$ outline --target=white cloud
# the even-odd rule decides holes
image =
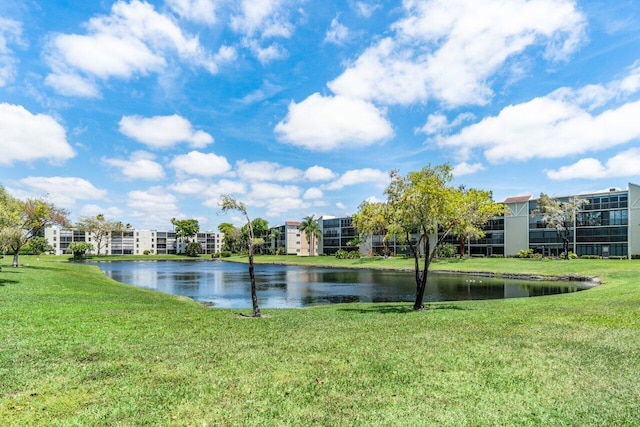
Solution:
[[[212,143],[214,138],[209,134],[200,130],[195,130],[190,122],[186,119],[176,114],[169,116],[157,116],[146,118],[139,116],[123,116],[119,123],[119,128],[121,133],[142,143],[152,148],[160,149],[169,148],[181,142],[186,142],[195,148],[203,148]]]
[[[104,198],[107,194],[106,190],[96,188],[88,181],[84,179],[75,177],[62,177],[58,176],[48,177],[42,177],[30,176],[19,180],[20,185],[35,197],[46,195],[48,199],[59,207],[68,208],[73,208],[78,200],[99,200]]]
[[[347,186],[348,186],[366,183],[373,186],[384,187],[389,183],[390,178],[388,173],[375,169],[366,168],[362,169],[352,170],[346,172],[335,181],[323,187],[328,190],[339,190]]]
[[[167,188],[170,190],[177,193],[189,195],[194,195],[201,194],[208,188],[209,184],[206,182],[199,179],[194,178],[172,184]]]
[[[209,186],[204,193],[206,199],[203,203],[204,206],[214,209],[220,209],[221,195],[229,194],[233,195],[244,194],[248,191],[245,183],[223,179],[218,182]]]
[[[266,207],[266,217],[280,217],[287,214],[289,212],[293,212],[310,209],[311,204],[302,200],[298,198],[288,197],[284,197],[284,198],[268,200]]]
[[[246,39],[243,41],[243,45],[251,50],[254,55],[263,65],[273,61],[286,58],[288,56],[288,52],[282,46],[277,43],[273,43],[265,47],[264,47],[259,43],[255,40],[251,39]]]
[[[209,24],[210,25],[215,23],[216,19],[216,12],[214,2],[211,0],[167,0],[167,4],[181,17],[197,23]]]
[[[80,208],[79,213],[80,216],[95,216],[99,214],[103,214],[107,218],[117,220],[125,214],[125,211],[119,207],[115,207],[113,206],[105,208],[95,204],[86,204]]]
[[[231,166],[228,162],[225,157],[217,155],[213,153],[203,153],[196,151],[192,151],[187,154],[177,156],[168,164],[172,167],[179,173],[187,175],[197,175],[205,177],[210,177],[224,174],[231,170]]]
[[[458,164],[453,168],[452,173],[455,177],[459,177],[465,175],[473,174],[480,171],[487,170],[481,163],[470,164],[466,162],[463,162]]]
[[[364,52],[341,76],[329,83],[329,87],[335,94],[354,97],[383,104],[399,104],[406,105],[436,99],[451,107],[468,104],[486,104],[493,94],[490,85],[492,76],[509,60],[514,61],[532,46],[543,47],[545,58],[555,61],[566,59],[585,39],[585,18],[576,8],[575,2],[568,0],[514,0],[507,2],[500,0],[443,0],[419,1],[409,0],[403,3],[407,17],[392,25],[395,35],[381,40]]]
[[[347,41],[349,37],[349,31],[347,27],[340,23],[339,23],[337,18],[334,18],[331,23],[329,28],[326,33],[324,41],[328,43],[338,44],[339,45]]]
[[[371,196],[366,199],[366,202],[371,203],[382,203],[382,200],[381,200],[375,196]]]
[[[290,38],[294,31],[294,26],[290,19],[290,13],[288,8],[290,1],[286,0],[241,0],[239,11],[230,17],[230,25],[233,30],[243,35],[243,45],[251,50],[253,54],[261,63],[265,64],[271,61],[284,58],[289,54],[285,48],[276,43],[268,42],[266,48],[263,44],[266,40],[276,38]]]
[[[181,217],[177,202],[177,198],[162,187],[156,186],[145,190],[137,190],[129,192],[127,204],[130,210],[130,215],[138,221],[140,227],[157,228],[165,227],[170,222],[171,218],[177,218]]]
[[[54,34],[45,46],[44,57],[52,70],[45,82],[64,95],[95,97],[99,93],[96,79],[105,80],[112,78],[129,79],[135,76],[142,76],[163,71],[170,60],[175,57],[190,66],[202,67],[211,73],[217,73],[220,56],[214,56],[202,47],[197,37],[184,33],[171,16],[158,13],[151,4],[137,0],[128,1],[117,1],[112,7],[110,15],[103,15],[92,18],[85,25],[88,34]],[[191,11],[208,2],[196,1],[195,2],[175,1],[173,5],[192,6]],[[68,79],[85,82],[76,92],[73,85]]]
[[[640,139],[640,121],[636,120],[640,113],[640,101],[625,101],[633,95],[637,95],[631,90],[640,91],[640,84],[636,85],[631,82],[640,77],[640,68],[634,66],[620,79],[601,85],[588,85],[577,89],[561,88],[547,95],[519,104],[507,106],[495,116],[486,117],[479,122],[471,125],[452,135],[438,135],[431,140],[442,146],[458,149],[462,155],[469,155],[472,150],[482,150],[486,158],[493,163],[514,160],[524,161],[535,158],[557,158],[605,149]]]
[[[562,167],[557,170],[552,170],[546,171],[548,178],[556,180],[585,179],[593,179],[640,176],[640,148],[632,148],[616,155],[608,160],[604,165],[598,160],[594,158],[588,158],[582,159],[571,165]]]
[[[301,191],[300,187],[292,185],[282,185],[270,183],[259,182],[251,185],[251,190],[249,194],[248,199],[255,201],[259,201],[273,199],[296,198],[300,197]]]
[[[46,84],[54,88],[59,93],[65,96],[75,96],[87,98],[97,98],[101,97],[98,85],[92,77],[83,77],[73,72],[60,72],[58,73],[48,75],[45,79]]]
[[[347,148],[367,146],[391,138],[394,133],[388,120],[384,117],[384,113],[372,104],[361,100],[339,96],[333,97],[325,97],[316,93],[300,103],[290,103],[287,117],[276,125],[275,131],[281,141],[294,145],[317,151],[327,151],[339,148]]]
[[[21,106],[4,103],[0,103],[0,165],[8,166],[17,161],[28,162],[40,159],[44,159],[52,163],[65,161],[75,156],[74,151],[67,141],[65,128],[52,117],[44,114],[33,114]]]
[[[319,188],[313,187],[306,190],[302,198],[306,200],[311,199],[320,199],[324,197],[324,193]]]
[[[131,155],[130,160],[104,158],[103,161],[106,164],[120,169],[120,171],[125,178],[130,179],[157,180],[164,178],[165,174],[162,166],[158,163],[154,161],[155,157],[153,154],[142,151],[137,151]]]
[[[632,102],[596,115],[592,115],[577,106],[549,97],[535,99],[523,104],[509,106],[503,109],[497,116],[485,118],[480,122],[467,127],[457,134],[440,139],[440,145],[454,147],[466,151],[476,148],[483,149],[485,157],[492,162],[502,162],[510,160],[528,160],[534,158],[557,158],[620,145],[640,138],[640,122],[635,118],[640,117],[640,101]]]
[[[249,36],[254,36],[257,32],[263,38],[276,36],[288,38],[292,35],[293,30],[293,26],[288,20],[286,11],[283,6],[285,2],[281,0],[242,0],[240,7],[240,13],[231,17],[231,26],[233,30]]]
[[[376,10],[382,8],[382,7],[379,3],[375,3],[371,4],[363,1],[359,1],[355,3],[355,7],[357,14],[365,18],[370,18]]]
[[[14,44],[18,46],[23,46],[22,33],[22,25],[20,22],[10,19],[0,17],[0,88],[13,82],[17,73],[17,65],[18,61],[9,45]]]
[[[335,173],[327,168],[315,165],[306,170],[304,173],[305,179],[312,182],[321,181],[326,181],[335,178]]]
[[[289,167],[284,167],[276,163],[265,161],[249,162],[242,160],[237,162],[237,172],[240,178],[246,181],[252,182],[257,181],[276,181],[287,182],[298,181],[302,179],[303,173],[300,169]]]
[[[457,127],[463,123],[463,122],[472,120],[476,117],[471,113],[463,113],[457,116],[453,121],[449,122],[447,117],[441,113],[434,114],[430,114],[424,126],[417,131],[430,135],[448,133],[450,129]]]

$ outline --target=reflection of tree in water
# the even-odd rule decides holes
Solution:
[[[171,276],[176,286],[185,287],[198,286],[199,282],[200,274],[196,272],[186,272],[182,273],[175,273]]]
[[[539,296],[554,295],[559,294],[575,292],[581,289],[577,287],[567,286],[546,286],[524,285],[521,287],[527,291],[531,297]]]
[[[360,298],[355,295],[337,295],[329,296],[325,295],[319,296],[314,296],[308,295],[302,298],[303,305],[307,306],[308,305],[331,304],[348,303],[360,302]]]

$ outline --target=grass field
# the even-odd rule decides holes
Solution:
[[[477,259],[435,263],[433,269],[598,276],[607,283],[584,292],[536,298],[429,304],[429,309],[413,313],[410,304],[351,304],[287,310],[262,310],[267,319],[248,319],[249,310],[208,309],[190,300],[111,282],[94,267],[68,263],[50,258],[20,257],[24,267],[11,269],[9,259],[1,260],[0,289],[0,424],[11,426],[52,425],[263,425],[477,425],[640,426],[640,261]],[[352,267],[411,268],[408,260],[335,260],[325,256],[305,260]],[[260,262],[279,262],[276,257],[257,257]]]

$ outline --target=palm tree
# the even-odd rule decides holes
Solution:
[[[278,243],[281,233],[279,229],[275,228],[271,230],[271,232],[268,237],[271,242],[272,249],[274,254],[277,254],[278,247]]]
[[[310,246],[310,255],[313,256],[313,254],[315,243],[315,239],[320,239],[321,235],[320,227],[313,214],[304,218],[299,227],[300,231],[305,233],[307,241]]]

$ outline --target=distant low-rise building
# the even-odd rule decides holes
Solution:
[[[103,240],[100,254],[105,255],[175,254],[184,251],[183,242],[178,242],[174,231],[164,231],[131,229],[125,231],[113,232]],[[97,243],[92,233],[55,226],[45,228],[45,237],[54,250],[55,255],[65,254],[70,243],[75,242],[86,242],[94,245],[93,255],[97,253]],[[223,237],[222,233],[208,231],[199,233],[194,238],[201,244],[204,254],[213,254],[221,251]]]

